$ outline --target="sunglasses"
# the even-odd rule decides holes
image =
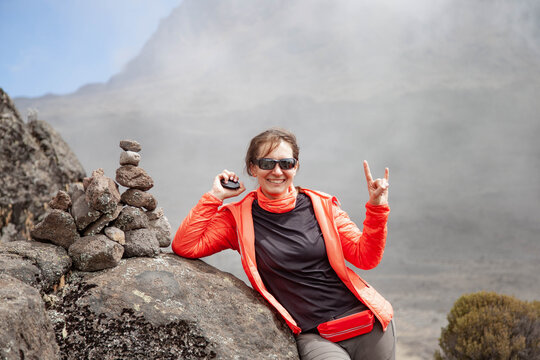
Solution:
[[[280,164],[279,165],[282,170],[289,170],[293,168],[294,168],[297,163],[297,160],[293,158],[289,158],[277,160],[268,158],[260,158],[255,161],[255,165],[256,163],[260,169],[265,170],[271,170],[275,168],[276,164]]]

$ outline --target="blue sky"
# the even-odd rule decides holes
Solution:
[[[0,29],[2,49],[0,59],[0,85],[12,98],[20,96],[40,96],[48,93],[61,94],[69,93],[88,83],[105,82],[113,75],[121,71],[126,62],[135,56],[157,28],[160,20],[168,15],[183,0],[0,0]]]

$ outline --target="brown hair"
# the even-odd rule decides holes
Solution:
[[[287,130],[279,128],[271,128],[259,134],[252,139],[246,154],[245,161],[247,173],[251,176],[252,174],[250,168],[250,164],[255,164],[257,159],[266,155],[271,152],[276,148],[277,148],[282,141],[287,142],[291,147],[293,153],[293,157],[298,161],[299,153],[299,148],[294,134]],[[268,144],[269,145],[265,154],[259,154],[259,152],[263,146]]]

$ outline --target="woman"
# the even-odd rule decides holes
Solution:
[[[383,179],[373,180],[367,162],[363,161],[369,194],[363,233],[340,207],[336,198],[323,193],[293,186],[293,181],[299,166],[299,150],[294,134],[282,129],[270,129],[252,138],[246,157],[246,168],[249,175],[256,178],[259,186],[240,201],[222,206],[225,199],[237,196],[246,191],[243,182],[237,190],[226,189],[221,182],[238,182],[238,175],[226,169],[215,177],[211,190],[204,195],[182,223],[173,240],[172,249],[178,255],[191,258],[204,257],[225,249],[234,249],[241,253],[242,265],[252,285],[282,316],[295,335],[301,359],[395,359],[395,337],[392,319],[393,313],[391,305],[369,285],[345,265],[345,259],[360,269],[367,270],[377,266],[383,255],[386,237],[386,224],[389,211],[388,202],[388,168]]]

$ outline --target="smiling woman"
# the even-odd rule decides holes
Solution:
[[[49,93],[62,94],[72,92],[86,83],[105,82],[113,75],[119,72],[130,59],[135,56],[156,29],[160,20],[168,15],[183,0],[166,0],[148,1],[138,0],[56,1],[52,0],[38,1],[25,0],[15,1],[0,1],[2,45],[4,49],[9,49],[10,56],[0,56],[0,73],[1,85],[12,97],[23,96],[37,96]]]
[[[298,350],[302,360],[309,360],[318,358],[390,360],[395,358],[395,335],[392,305],[345,265],[345,259],[360,269],[369,270],[378,265],[382,258],[386,239],[386,226],[388,214],[388,186],[389,170],[385,170],[384,178],[373,179],[368,164],[364,161],[364,170],[370,199],[366,205],[366,219],[363,233],[341,208],[336,198],[320,192],[294,186],[293,182],[299,166],[299,149],[294,134],[282,129],[272,128],[253,137],[246,155],[246,171],[257,179],[259,187],[245,196],[242,200],[222,206],[225,199],[238,196],[246,190],[242,181],[237,189],[224,188],[223,182],[238,182],[239,178],[234,171],[224,170],[214,178],[211,190],[204,195],[182,223],[173,240],[172,249],[178,255],[191,258],[204,257],[226,249],[233,249],[240,252],[243,267],[252,285],[283,318],[296,337]]]

